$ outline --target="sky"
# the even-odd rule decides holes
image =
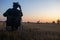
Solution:
[[[6,19],[6,17],[3,17],[3,13],[10,8],[12,8],[13,4],[13,2],[19,2],[19,3],[21,6],[23,14],[22,21],[25,22],[29,21],[32,22],[38,22],[36,21],[44,22],[48,22],[57,21],[57,19],[60,19],[60,0],[0,0],[0,21],[5,21]]]

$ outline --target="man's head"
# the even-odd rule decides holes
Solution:
[[[16,8],[16,10],[19,6],[18,2],[13,2],[13,8]]]

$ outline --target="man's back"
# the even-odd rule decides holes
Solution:
[[[9,16],[18,17],[20,16],[20,11],[16,9],[12,9],[8,10],[10,11],[8,14]]]
[[[6,18],[7,16],[6,26],[11,26],[12,27],[12,31],[14,26],[17,30],[18,26],[22,25],[20,24],[21,22],[21,17],[23,16],[20,5],[17,3],[13,3],[13,8],[10,8],[3,14]],[[19,6],[20,10],[17,9]]]
[[[16,9],[8,9],[4,14],[5,17],[6,15],[7,19],[7,23],[11,23],[9,24],[12,25],[16,23],[18,26],[19,21],[20,22],[22,14],[22,12]]]

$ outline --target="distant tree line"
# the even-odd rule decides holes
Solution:
[[[59,19],[55,22],[56,21],[52,21],[53,24],[58,23],[56,24],[60,24],[60,20]],[[36,23],[38,23],[36,24],[42,23],[42,21],[41,23],[39,19]],[[27,23],[32,23],[28,21]],[[47,21],[46,23],[48,23]]]

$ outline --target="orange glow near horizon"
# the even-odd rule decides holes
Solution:
[[[50,22],[55,21],[55,22],[60,18],[54,17],[23,17],[23,21],[25,22],[29,21],[30,22],[38,22],[36,21],[45,22]]]
[[[32,22],[38,22],[36,21],[45,22],[50,22],[51,23],[53,21],[57,22],[56,21],[60,18],[58,17],[24,17],[23,15],[22,20],[24,22],[29,22],[27,21]],[[5,21],[7,19],[5,17],[1,16],[0,17],[0,21]]]

